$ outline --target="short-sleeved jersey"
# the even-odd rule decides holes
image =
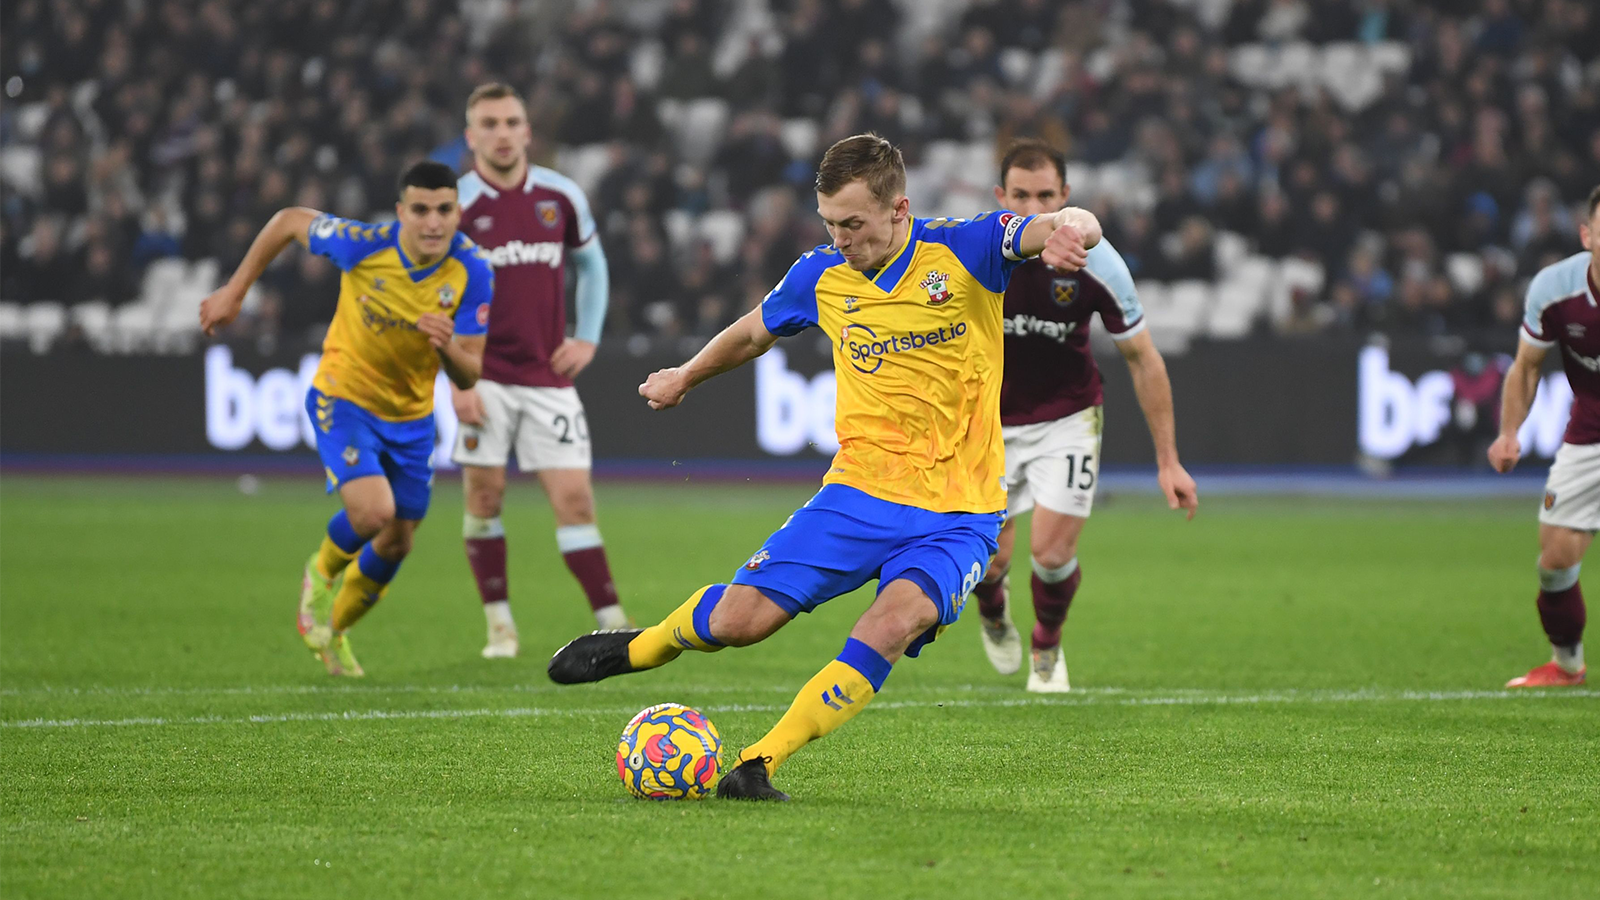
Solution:
[[[400,249],[398,223],[375,225],[323,214],[309,226],[309,250],[332,260],[342,271],[338,303],[313,384],[326,395],[347,400],[388,421],[406,421],[425,417],[433,411],[434,384],[440,364],[438,354],[415,325],[422,313],[453,315],[456,336],[483,335],[487,331],[494,274],[486,258],[470,239],[459,233],[453,236],[450,251],[434,264],[419,268]]]
[[[837,250],[825,245],[803,255],[762,303],[763,322],[774,335],[791,335],[815,324],[831,341],[837,382],[835,424],[840,446],[823,483],[847,484],[880,499],[937,512],[991,512],[1005,509],[1004,452],[998,417],[1002,367],[1001,297],[1020,259],[1014,245],[1030,218],[999,211],[971,219],[912,219],[907,244],[880,270],[864,274],[848,267]]]
[[[1005,374],[1001,396],[1002,423],[1008,427],[1061,419],[1104,402],[1102,380],[1089,345],[1090,322],[1095,314],[1115,340],[1129,339],[1145,329],[1144,313],[1125,262],[1109,242],[1103,240],[1088,252],[1087,266],[1078,272],[1062,273],[1035,259],[1022,264],[1013,275],[1004,298]]]
[[[566,248],[579,248],[596,239],[596,225],[583,191],[570,179],[548,168],[531,166],[521,189],[497,189],[475,170],[461,177],[458,186],[463,215],[461,227],[484,249],[496,272],[495,312],[485,351],[483,378],[497,383],[541,387],[569,387],[572,382],[553,371],[549,358],[565,337],[567,322],[564,265]]]
[[[1534,346],[1546,349],[1559,344],[1562,364],[1574,397],[1564,442],[1579,445],[1600,443],[1600,287],[1594,279],[1590,252],[1581,252],[1540,270],[1529,283],[1521,339]]]

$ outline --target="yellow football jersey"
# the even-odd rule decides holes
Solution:
[[[1006,508],[1004,449],[998,408],[1003,369],[1002,297],[1012,270],[1022,261],[1013,245],[1030,218],[1002,211],[967,219],[913,219],[906,246],[879,271],[863,273],[848,267],[839,253],[827,245],[806,253],[762,303],[764,325],[774,334],[791,335],[815,324],[831,337],[837,385],[835,425],[840,445],[824,483],[842,483],[884,500],[938,512],[994,512]]]
[[[309,250],[332,260],[342,271],[337,309],[324,342],[322,359],[314,379],[315,386],[328,396],[345,399],[388,421],[408,421],[431,415],[434,403],[434,385],[440,364],[438,355],[415,324],[420,315],[431,312],[454,316],[455,335],[483,335],[487,330],[494,272],[486,257],[464,234],[456,233],[450,252],[432,266],[416,267],[399,246],[397,222],[377,226],[324,214],[309,226]]]

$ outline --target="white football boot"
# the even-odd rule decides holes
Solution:
[[[981,633],[984,650],[991,664],[997,672],[1003,675],[1015,674],[1020,669],[1022,658],[1022,646],[1019,632],[1011,619],[1008,602],[1001,617],[993,620],[980,615]]]
[[[1043,693],[1064,693],[1070,691],[1067,669],[1061,647],[1057,647],[1042,650],[1036,648],[1032,652],[1032,664],[1026,688],[1028,692]]]

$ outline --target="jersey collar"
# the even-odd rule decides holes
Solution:
[[[913,218],[908,227],[906,241],[892,260],[881,268],[871,272],[862,272],[862,276],[885,293],[892,293],[909,267],[913,255],[910,251],[917,240],[922,221]]]
[[[452,238],[450,249],[436,262],[424,268],[419,268],[409,259],[400,242],[398,228],[395,233],[394,247],[403,266],[413,283],[419,283],[435,273],[444,262],[452,256],[456,246],[456,237]]]

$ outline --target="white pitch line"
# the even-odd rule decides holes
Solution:
[[[1210,693],[1199,691],[1133,697],[1117,690],[1067,697],[1026,697],[1003,699],[964,699],[883,701],[873,705],[875,709],[979,708],[1113,706],[1243,705],[1403,702],[1453,702],[1481,700],[1597,698],[1600,692],[1584,689],[1553,692],[1493,690],[1489,691],[1294,691],[1246,694]],[[254,725],[300,722],[337,722],[350,721],[491,718],[625,716],[637,711],[635,705],[591,708],[555,708],[533,707],[421,710],[374,710],[331,712],[292,712],[243,716],[141,717],[118,719],[35,719],[0,721],[0,728],[68,728],[210,725]],[[699,708],[708,713],[778,712],[787,708],[787,704],[705,704]]]

